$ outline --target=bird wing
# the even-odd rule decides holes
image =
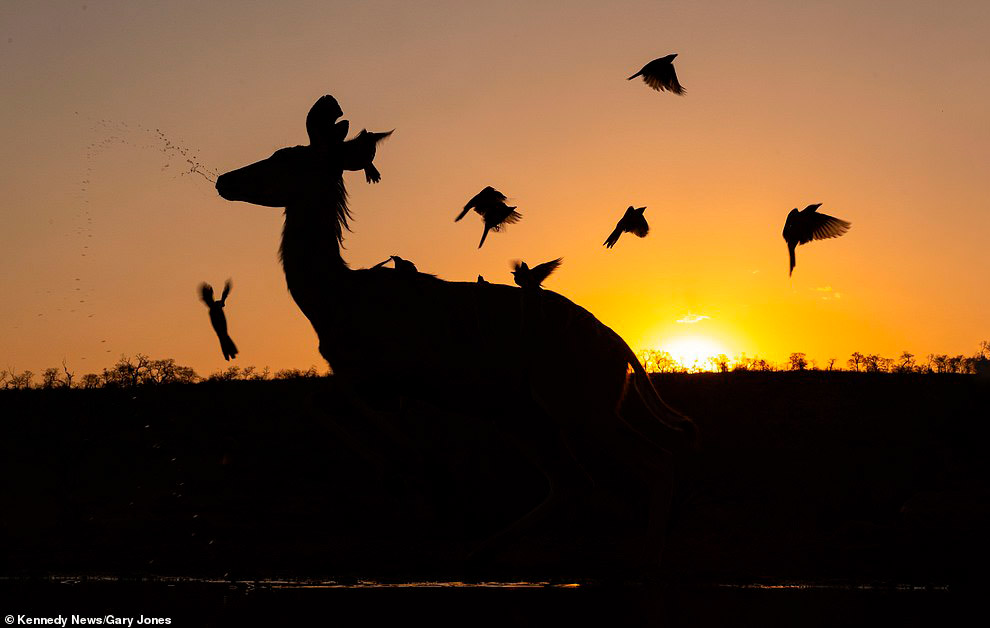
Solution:
[[[220,301],[224,303],[229,294],[231,290],[232,284],[229,278],[225,283],[224,289],[223,289]]]
[[[608,248],[612,248],[616,243],[621,235],[623,231],[622,224],[622,220],[617,224],[615,228],[606,239],[603,244]]]
[[[557,259],[540,264],[530,269],[530,275],[536,285],[539,285],[562,264],[562,258],[557,258]]]
[[[486,210],[494,204],[500,203],[504,203],[507,197],[496,189],[490,186],[486,186],[483,190],[470,199],[463,209],[461,213],[455,218],[455,222],[463,218],[471,209],[475,209],[480,215],[484,216]]]
[[[486,224],[490,220],[494,223],[490,226],[494,231],[498,232],[508,225],[517,223],[522,217],[521,213],[515,211],[515,207],[506,206],[503,202],[501,207],[498,207],[499,213],[493,213],[491,208],[487,211],[490,212],[482,215],[486,218]]]
[[[373,145],[377,147],[378,144],[388,138],[394,133],[394,129],[390,131],[386,132],[370,132],[365,129],[363,129],[361,133],[367,137],[371,141]]]
[[[200,285],[200,291],[202,300],[209,306],[214,303],[214,294],[212,286],[205,282]]]
[[[603,244],[608,248],[612,248],[617,242],[623,232],[629,231],[630,218],[634,215],[635,211],[633,207],[629,206],[622,217],[617,223],[614,229],[607,238]]]
[[[851,228],[851,223],[828,215],[817,213],[812,213],[808,218],[810,222],[809,226],[810,236],[801,242],[802,244],[812,240],[818,240],[838,237],[845,234]]]
[[[672,62],[657,60],[647,64],[641,72],[644,80],[649,86],[655,90],[660,91],[668,90],[676,94],[681,95],[687,91],[679,84]]]

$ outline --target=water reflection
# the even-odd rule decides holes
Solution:
[[[324,617],[320,625],[350,625],[343,617],[362,617],[361,625],[397,625],[418,617],[428,619],[430,626],[604,625],[679,626],[837,626],[918,625],[963,626],[968,613],[983,603],[980,593],[945,584],[905,583],[854,583],[779,581],[775,582],[687,584],[666,582],[488,581],[477,582],[436,580],[384,581],[355,578],[322,579],[294,578],[243,579],[187,577],[132,577],[64,575],[40,578],[0,578],[0,602],[7,613],[44,615],[80,613],[171,617],[173,625],[286,625],[294,617]]]

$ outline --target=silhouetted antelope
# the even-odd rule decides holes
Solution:
[[[649,231],[649,226],[643,214],[644,214],[646,207],[633,208],[633,206],[629,206],[613,231],[612,231],[603,244],[608,248],[612,248],[616,243],[623,232],[631,232],[641,238],[645,237]]]
[[[319,350],[343,382],[382,379],[381,359],[386,358],[393,372],[401,372],[404,394],[496,419],[519,449],[546,475],[550,487],[544,502],[505,531],[522,529],[566,499],[574,499],[583,484],[581,467],[595,469],[602,459],[611,461],[604,467],[627,469],[652,487],[643,499],[651,504],[646,555],[657,558],[671,487],[666,450],[688,446],[695,441],[695,424],[663,403],[635,354],[617,334],[573,302],[551,291],[540,291],[541,317],[524,323],[519,315],[521,290],[507,285],[447,282],[426,275],[416,282],[380,269],[351,270],[341,256],[341,244],[349,215],[342,171],[368,168],[356,156],[361,153],[332,133],[340,110],[325,103],[326,95],[309,114],[310,145],[279,149],[269,158],[219,176],[215,187],[224,199],[286,208],[280,255],[290,293],[319,336]],[[560,437],[544,438],[547,425]],[[581,461],[576,466],[568,451]]]
[[[212,286],[205,282],[200,285],[201,300],[209,307],[209,315],[212,326],[219,340],[224,359],[228,361],[237,355],[238,349],[228,334],[226,317],[224,312],[225,302],[231,290],[231,282],[227,279],[220,300],[214,300],[214,292]]]
[[[645,83],[655,90],[660,91],[667,90],[679,95],[683,95],[686,91],[679,83],[672,63],[677,54],[671,54],[664,57],[656,59],[648,63],[638,72],[626,80],[631,80],[641,75]]]
[[[800,211],[796,208],[792,209],[788,214],[782,234],[788,246],[790,266],[789,275],[791,275],[796,264],[795,250],[796,246],[805,244],[813,240],[827,239],[841,236],[849,230],[851,223],[825,214],[818,213],[817,209],[823,204],[819,203],[807,206],[804,210]]]

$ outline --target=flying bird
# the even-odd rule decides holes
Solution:
[[[476,209],[480,215],[484,216],[484,209],[498,203],[503,203],[507,200],[506,196],[491,186],[486,186],[483,190],[470,199],[461,212],[455,219],[455,223],[460,220],[472,209]]]
[[[645,219],[644,214],[646,207],[633,208],[633,206],[629,206],[615,228],[607,238],[603,245],[610,249],[614,246],[623,232],[630,232],[641,238],[645,237],[649,231],[649,225]]]
[[[357,136],[344,142],[344,170],[365,170],[367,183],[378,183],[381,179],[381,174],[372,163],[376,155],[377,145],[391,135],[395,131],[381,132],[371,132],[363,129]]]
[[[478,246],[479,250],[483,245],[489,231],[492,230],[496,232],[502,231],[506,225],[518,222],[522,217],[521,213],[515,211],[517,206],[508,206],[503,201],[486,210],[482,216],[484,221],[485,229]]]
[[[531,268],[523,261],[516,262],[512,273],[516,284],[524,289],[531,288],[540,288],[543,281],[561,265],[562,257],[557,259],[543,263]]]
[[[631,80],[641,75],[645,83],[655,90],[660,91],[666,90],[679,95],[683,95],[686,91],[679,83],[672,63],[677,54],[671,54],[664,57],[656,59],[648,63],[638,72],[626,80]]]
[[[791,275],[796,264],[795,251],[797,245],[802,245],[812,241],[837,237],[845,234],[851,228],[851,223],[825,214],[817,213],[818,208],[823,204],[819,203],[807,206],[804,210],[792,209],[787,217],[782,234],[788,246],[790,262],[789,276]]]
[[[225,303],[231,289],[231,282],[227,279],[220,300],[214,300],[214,292],[212,286],[204,282],[200,285],[201,297],[209,308],[209,317],[214,330],[218,337],[224,358],[228,361],[237,355],[238,350],[227,331],[227,323],[224,311]]]
[[[506,201],[506,196],[491,186],[487,187],[470,199],[459,215],[455,218],[455,222],[462,218],[472,209],[482,217],[485,228],[478,247],[480,249],[484,243],[490,230],[501,231],[506,225],[518,222],[522,217],[521,213],[515,211],[517,206],[507,206]]]

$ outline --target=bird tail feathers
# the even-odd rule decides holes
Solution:
[[[228,361],[232,358],[236,357],[238,350],[236,346],[228,334],[220,338],[221,349],[226,361]]]

